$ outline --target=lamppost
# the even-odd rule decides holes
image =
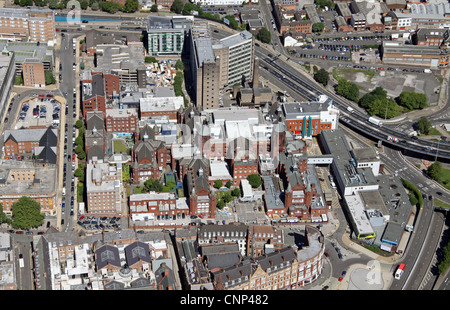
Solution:
[[[385,122],[387,118],[388,106],[390,97],[389,96],[385,99],[387,99],[387,102],[385,116]]]
[[[439,142],[440,144],[441,139],[445,141],[446,139],[446,137],[442,137],[438,138],[438,143],[436,151],[435,160],[436,161],[437,161],[439,146]]]

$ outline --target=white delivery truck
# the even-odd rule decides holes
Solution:
[[[368,121],[380,127],[382,126],[382,124],[381,120],[378,119],[374,117],[369,117]]]
[[[405,268],[405,264],[401,263],[396,271],[395,275],[395,279],[399,280],[404,272]]]

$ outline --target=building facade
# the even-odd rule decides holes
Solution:
[[[54,11],[49,9],[39,9],[35,8],[25,9],[17,9],[3,8],[0,12],[0,37],[3,38],[15,40],[24,40],[27,36],[30,42],[37,42],[48,43],[52,45],[56,42],[56,35]]]

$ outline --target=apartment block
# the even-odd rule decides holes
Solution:
[[[138,120],[138,114],[137,110],[133,108],[125,109],[112,108],[110,109],[106,109],[105,123],[106,131],[110,133],[117,132],[131,133],[135,131],[137,126]]]
[[[24,40],[27,36],[30,42],[39,42],[48,43],[52,45],[56,42],[55,20],[54,11],[49,9],[38,9],[36,8],[24,9],[2,8],[0,12],[0,37],[3,38],[15,40]]]
[[[198,22],[191,28],[189,45],[191,58],[193,86],[192,88],[197,108],[207,109],[219,107],[219,91],[225,87],[230,87],[236,84],[243,84],[251,81],[253,74],[254,44],[254,40],[253,36],[250,32],[245,31],[220,39],[213,39],[207,22]]]
[[[94,215],[119,215],[122,213],[121,206],[121,197],[123,193],[122,184],[122,169],[121,164],[117,164],[117,166],[113,166],[100,160],[99,162],[95,158],[86,165],[86,184],[87,206],[88,213]]]
[[[24,86],[39,88],[45,87],[45,77],[44,64],[36,60],[26,60],[22,65],[22,73],[24,84]]]
[[[158,16],[149,16],[147,26],[147,34],[148,51],[149,55],[159,56],[166,55],[181,55],[184,47],[185,33],[188,32],[193,22],[193,20],[189,18],[171,17],[170,18]],[[171,6],[173,0],[169,1],[165,0],[165,5]]]

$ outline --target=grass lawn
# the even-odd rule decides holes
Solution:
[[[359,72],[364,74],[367,76],[369,83],[376,73],[376,71],[374,70],[359,69],[347,68],[336,68],[334,69],[333,70],[333,76],[337,81],[340,78],[343,71],[355,72]]]
[[[435,205],[441,207],[445,208],[449,208],[450,210],[450,204],[444,202],[438,199],[434,199],[434,201]]]
[[[121,140],[114,140],[114,153],[119,154],[117,153],[122,153],[127,154],[128,150],[128,149]]]
[[[450,190],[450,169],[448,169],[442,168],[442,174],[441,181],[440,183],[446,188]]]

